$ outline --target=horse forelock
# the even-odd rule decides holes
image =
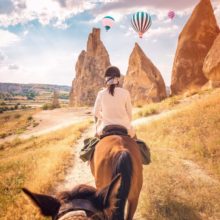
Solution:
[[[96,189],[94,187],[82,184],[75,187],[70,191],[64,191],[58,194],[58,199],[64,202],[73,200],[74,199],[89,199],[93,200],[95,197],[96,193]]]
[[[104,216],[104,213],[102,212],[103,208],[101,197],[95,188],[91,186],[83,184],[82,184],[75,187],[70,191],[64,191],[58,194],[57,198],[58,198],[61,203],[61,206],[70,203],[75,200],[81,200],[90,201],[92,205],[98,212],[93,214],[98,217],[100,216]],[[71,217],[65,216],[63,217],[66,217],[61,220],[71,220],[80,219],[84,220],[89,219],[93,219],[93,218],[78,216],[74,216],[74,212],[76,211],[72,211],[72,213]],[[102,217],[98,218],[101,219],[105,219]],[[84,206],[84,204],[82,204],[82,209]]]

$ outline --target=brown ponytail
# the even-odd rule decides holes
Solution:
[[[109,95],[110,93],[113,97],[114,96],[114,92],[116,85],[114,84],[113,84],[108,87]]]

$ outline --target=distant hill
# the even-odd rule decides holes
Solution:
[[[4,98],[10,98],[18,96],[30,98],[32,97],[47,96],[53,94],[54,91],[58,91],[61,97],[60,98],[68,99],[69,97],[69,92],[71,87],[67,86],[58,85],[42,84],[28,84],[10,83],[0,83],[0,98],[6,99]]]
[[[37,93],[38,94],[46,92],[52,92],[55,90],[59,91],[60,92],[69,92],[71,87],[69,86],[56,85],[46,84],[28,84],[10,83],[1,83],[0,81],[0,93],[9,93],[13,94],[20,95],[24,94],[29,91],[33,91]]]

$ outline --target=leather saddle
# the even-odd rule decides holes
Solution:
[[[121,135],[128,136],[128,133],[127,128],[123,127],[125,126],[117,125],[107,125],[109,126],[105,126],[102,132],[102,135],[100,135],[100,139],[101,139],[107,136],[114,135]]]

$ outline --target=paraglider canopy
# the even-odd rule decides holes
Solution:
[[[148,13],[144,12],[138,12],[134,14],[133,15],[131,19],[131,25],[136,32],[138,33],[140,38],[142,38],[143,34],[149,29],[152,23],[152,21],[151,17]]]
[[[102,24],[105,28],[107,32],[110,28],[111,30],[111,28],[113,25],[114,21],[115,21],[113,17],[109,16],[105,16],[102,20]]]

